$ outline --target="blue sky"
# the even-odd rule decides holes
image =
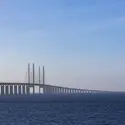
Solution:
[[[46,72],[46,83],[49,84],[59,85],[73,87],[92,89],[111,90],[125,90],[125,22],[125,1],[123,0],[79,0],[23,0],[19,1],[15,0],[7,0],[3,1],[0,1],[0,55],[1,59],[0,66],[0,81],[24,81],[26,73],[27,67],[27,62],[35,62],[37,66],[44,63]]]

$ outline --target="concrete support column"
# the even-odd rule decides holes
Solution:
[[[58,88],[58,92],[60,95],[61,91],[60,87],[58,87]]]
[[[62,88],[62,92],[65,93],[65,88]]]
[[[22,94],[21,89],[22,86],[20,84],[18,87],[18,94],[21,95]]]
[[[52,95],[54,92],[54,88],[52,86]]]
[[[14,85],[14,95],[17,95],[17,85]]]
[[[60,86],[60,93],[62,93],[62,88]]]
[[[75,89],[73,89],[73,93],[75,93]]]
[[[60,92],[60,88],[58,86],[57,90],[58,88],[58,95]]]
[[[60,93],[62,93],[62,88],[60,86]]]
[[[43,86],[43,94],[45,94],[45,86]]]
[[[51,87],[51,93],[53,93],[53,87]]]
[[[71,89],[69,89],[69,93],[71,94]]]
[[[74,89],[74,93],[76,93],[76,89]]]
[[[44,86],[44,93],[47,93],[47,88],[48,87]]]
[[[52,86],[52,95],[54,92],[54,88]]]
[[[59,93],[58,92],[58,90],[56,86],[55,88],[55,94]]]
[[[61,88],[61,92],[64,93],[64,88]]]
[[[53,88],[51,86],[50,89],[51,95],[53,92]]]
[[[48,87],[49,93],[50,95],[51,91],[51,87]]]
[[[13,95],[13,87],[14,86],[10,85],[10,95]]]
[[[25,92],[25,85],[23,85],[22,87],[23,91],[22,89],[23,93],[23,95],[27,94]]]
[[[67,94],[69,94],[69,88],[67,88]]]
[[[55,89],[55,94],[57,94],[57,88],[55,86],[54,91]]]
[[[68,93],[68,89],[66,87],[66,93]]]
[[[76,93],[78,93],[78,89],[76,89]]]
[[[47,86],[45,86],[45,93],[47,93]]]
[[[69,88],[67,88],[67,92],[69,95]]]
[[[30,94],[30,89],[28,85],[26,87],[26,94]]]
[[[49,87],[47,85],[47,93],[49,93]]]
[[[77,93],[79,93],[79,89],[77,89]]]
[[[62,88],[62,92],[64,95],[64,88]]]
[[[65,95],[67,93],[67,89],[65,87]]]
[[[48,95],[50,92],[50,87],[48,87]]]
[[[54,87],[51,87],[52,95],[54,93],[53,88]]]
[[[74,93],[76,93],[76,89],[74,89]]]
[[[5,88],[6,88],[6,94],[4,95],[9,95],[9,86],[7,84]]]
[[[80,94],[80,90],[79,88],[79,92]]]
[[[39,85],[39,95],[41,92],[41,87]]]
[[[46,86],[46,93],[48,93],[48,86]]]
[[[48,86],[46,86],[46,93],[48,93]]]
[[[58,92],[57,88],[55,86],[55,94],[59,93]]]
[[[4,85],[1,85],[1,95],[4,95]]]
[[[75,93],[77,93],[77,89],[75,89]]]
[[[53,88],[53,93],[55,94],[56,93],[55,88],[54,86]]]
[[[71,93],[71,89],[69,89],[69,93]]]
[[[59,94],[59,86],[57,89],[57,93]]]
[[[49,93],[50,95],[51,91],[51,87],[48,87]]]
[[[64,88],[64,93],[66,93],[66,88]]]

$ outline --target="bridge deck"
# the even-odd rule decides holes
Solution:
[[[42,84],[36,83],[32,84],[34,83],[26,83],[12,82],[0,82],[0,86],[5,85],[11,85],[9,86],[13,85],[11,86],[22,85],[20,86],[25,85],[26,85],[30,87],[37,86],[42,87],[40,88],[47,87],[53,87],[58,88],[71,89],[79,90],[93,92],[110,92],[112,91],[108,91],[94,90],[82,89],[74,88],[64,87],[52,85]]]

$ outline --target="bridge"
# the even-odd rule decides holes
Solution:
[[[101,93],[108,93],[112,91],[108,91],[92,90],[83,89],[73,88],[57,86],[53,85],[45,84],[45,70],[43,65],[42,70],[42,75],[41,74],[41,69],[40,69],[41,67],[39,66],[39,81],[37,84],[35,81],[35,67],[33,62],[32,68],[32,72],[30,70],[30,65],[28,62],[28,78],[27,82],[22,83],[10,82],[12,83],[8,82],[1,82],[0,85],[0,96],[17,95],[23,95],[36,94],[35,87],[37,86],[39,88],[39,92],[37,93],[42,94],[67,94],[82,93],[80,94],[88,93],[92,94]],[[32,92],[31,93],[31,88],[34,91]],[[32,77],[31,78],[31,73],[32,73]],[[41,93],[41,89],[43,90]],[[42,78],[41,80],[41,75],[42,77]]]

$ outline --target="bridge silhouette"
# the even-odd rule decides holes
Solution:
[[[73,88],[57,86],[53,85],[45,84],[45,70],[43,65],[42,70],[42,74],[41,72],[41,68],[39,65],[39,71],[38,69],[39,77],[39,82],[35,82],[35,66],[33,62],[32,67],[32,72],[31,72],[30,68],[30,64],[28,62],[28,73],[27,82],[20,83],[14,82],[1,82],[0,85],[0,94],[1,96],[16,95],[26,95],[39,93],[40,94],[69,94],[82,93],[80,94],[88,93],[92,94],[99,93],[108,93],[113,91],[107,91],[95,90],[91,90],[83,89]],[[39,88],[39,92],[38,93],[35,91],[35,87],[38,87]],[[31,88],[34,91],[32,92],[31,93]],[[41,93],[41,89],[43,90]],[[42,75],[42,80],[41,78]],[[30,74],[32,73],[32,75]]]

